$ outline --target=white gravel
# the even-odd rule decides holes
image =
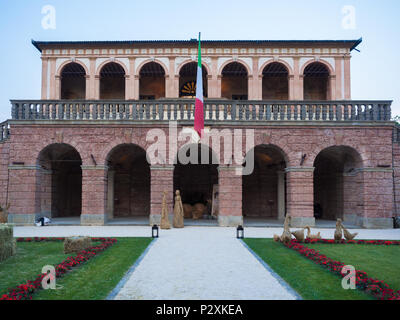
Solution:
[[[261,299],[296,299],[295,295],[283,285],[235,238],[236,232],[235,228],[210,227],[186,227],[182,229],[160,230],[160,237],[152,246],[114,299],[150,299],[183,300],[196,299],[205,300],[219,299],[223,300],[230,299],[235,300],[248,299],[252,300]],[[113,226],[97,227],[75,226],[49,226],[45,227],[15,227],[14,232],[15,237],[55,236],[88,235],[88,236],[121,237],[151,236],[151,228],[143,226]],[[400,229],[375,230],[367,229],[352,229],[351,232],[359,232],[358,239],[385,239],[400,240]],[[245,237],[252,238],[271,238],[274,233],[278,234],[282,233],[282,228],[254,228],[245,228]],[[312,229],[312,234],[320,231],[323,238],[333,238],[334,229]]]

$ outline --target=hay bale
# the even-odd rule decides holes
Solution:
[[[4,210],[0,210],[0,223],[7,223],[8,221],[8,212]]]
[[[185,204],[187,203],[183,204],[184,216],[184,218],[192,218],[192,214],[193,208],[190,204]]]
[[[205,213],[206,211],[206,206],[204,204],[200,203],[196,203],[193,207],[193,213],[192,211],[193,219],[201,219]]]
[[[73,253],[77,253],[91,246],[92,244],[91,238],[89,237],[78,236],[76,237],[69,237],[64,240],[64,253],[66,254]]]
[[[3,261],[11,256],[16,254],[16,241],[13,237],[13,227],[12,225],[4,224],[0,224],[0,262]]]

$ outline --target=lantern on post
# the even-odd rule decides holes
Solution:
[[[152,228],[152,238],[158,238],[159,236],[159,229],[157,225],[155,223]]]
[[[244,230],[243,226],[239,225],[237,228],[237,239],[243,239],[244,237]]]

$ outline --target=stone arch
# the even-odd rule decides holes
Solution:
[[[360,171],[363,167],[363,161],[359,152],[354,148],[343,145],[334,145],[322,149],[314,159],[314,212],[315,218],[320,219],[336,220],[338,218],[353,222],[357,221],[357,216],[362,215],[364,202],[363,191],[363,175]]]
[[[324,64],[323,65],[328,69],[330,77],[335,75],[335,72],[333,66],[328,62],[323,59],[315,60],[317,59],[311,59],[303,64],[301,67],[300,71],[300,75],[303,75],[304,77],[304,73],[305,69],[311,64],[316,63]]]
[[[117,59],[111,59],[111,58],[104,61],[97,67],[96,71],[95,76],[99,77],[102,69],[103,69],[104,66],[110,63],[115,63],[121,66],[124,70],[126,76],[130,75],[129,74],[129,72],[128,68],[125,64],[125,63]]]
[[[139,72],[139,99],[144,100],[152,100],[162,98],[166,96],[166,70],[164,66],[157,61],[149,61],[146,63],[141,65]]]
[[[38,155],[36,161],[38,168],[36,177],[37,181],[36,184],[37,188],[35,194],[37,207],[41,215],[59,218],[72,217],[80,217],[82,210],[82,158],[77,149],[70,145],[65,143],[54,143],[48,145],[41,150]]]
[[[286,211],[286,187],[285,170],[288,166],[288,155],[279,147],[272,144],[258,144],[246,154],[246,161],[254,161],[254,168],[252,174],[242,176],[242,204],[243,216],[247,219],[255,218],[272,219],[283,219]]]
[[[178,68],[178,72],[177,73],[179,77],[179,97],[186,96],[195,96],[195,87],[197,79],[197,62],[192,60],[188,60],[182,63]],[[203,93],[204,97],[208,97],[208,78],[209,72],[206,64],[202,63],[203,87]],[[185,90],[189,90],[193,92],[186,94],[182,91],[185,86]]]
[[[126,82],[127,72],[126,68],[123,63],[116,60],[114,61],[110,61],[107,63],[103,63],[99,71],[99,76],[100,80],[99,87],[100,85],[99,91],[100,99],[125,99],[126,87]]]
[[[211,215],[211,203],[216,189],[218,185],[218,164],[213,161],[201,162],[201,152],[207,152],[208,160],[216,160],[215,153],[209,145],[192,143],[194,144],[186,144],[179,149],[178,154],[183,152],[187,156],[194,155],[190,152],[197,149],[197,161],[187,163],[180,157],[175,161],[173,177],[173,191],[180,190],[182,201],[185,204],[192,205],[199,204],[201,213],[198,209],[192,216],[189,212],[186,218],[202,219],[203,215]]]
[[[332,72],[326,63],[319,61],[314,61],[305,65],[303,71],[303,95],[305,100],[327,100],[331,99],[331,90],[332,84],[331,78]]]
[[[221,97],[229,99],[238,100],[247,100],[248,98],[249,87],[248,86],[248,79],[250,75],[248,66],[240,61],[232,61],[229,63],[225,63],[221,71]]]
[[[265,66],[261,69],[262,85],[262,100],[289,100],[289,82],[290,70],[288,66],[280,61],[268,61],[270,62],[263,65]]]
[[[176,70],[176,73],[178,76],[183,66],[189,63],[196,63],[197,65],[197,60],[189,59],[185,59],[184,61],[179,64]],[[202,61],[202,65],[205,69],[206,70],[208,75],[211,75],[211,70],[208,64],[204,61]]]
[[[86,68],[83,64],[71,61],[67,62],[69,63],[64,63],[62,67],[59,71],[60,83],[60,99],[73,99],[82,100],[86,98],[86,79],[88,75]]]
[[[262,64],[258,71],[258,76],[261,77],[263,76],[263,70],[269,65],[273,63],[278,63],[284,65],[288,72],[289,77],[290,76],[294,75],[293,69],[287,61],[280,59],[274,60],[276,59],[269,59]]]
[[[149,162],[147,162],[145,149],[138,145],[131,143],[123,143],[117,145],[108,152],[106,159],[108,170],[107,209],[108,219],[119,218],[136,218],[150,215],[150,183],[151,179]]]
[[[222,77],[222,72],[225,67],[229,64],[233,62],[236,62],[244,66],[247,72],[248,77],[249,76],[252,75],[252,71],[249,65],[244,61],[240,59],[233,59],[233,58],[224,62],[221,66],[218,71],[218,76],[221,77]]]
[[[56,76],[60,77],[61,75],[61,73],[65,66],[66,66],[71,63],[75,63],[80,65],[85,71],[85,74],[88,75],[89,75],[89,71],[87,67],[83,62],[78,59],[69,59],[65,61],[58,67],[57,73],[56,71]]]

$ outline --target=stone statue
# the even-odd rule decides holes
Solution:
[[[340,225],[341,223],[341,227],[343,230],[344,236],[346,240],[353,240],[358,234],[357,232],[352,234],[353,233],[350,233],[343,225],[341,221]]]
[[[321,239],[321,235],[319,231],[317,234],[309,234],[311,233],[310,228],[309,226],[305,226],[304,229],[307,229],[307,234],[306,239]]]
[[[337,219],[336,225],[336,229],[334,233],[334,238],[335,242],[341,241],[342,239],[342,233],[343,235],[342,228],[341,223],[342,223],[341,219]]]
[[[160,228],[163,229],[170,229],[171,227],[168,214],[168,211],[166,199],[166,193],[167,192],[163,191],[162,209],[161,216],[161,221]]]
[[[176,190],[175,203],[174,209],[173,226],[175,228],[183,228],[184,226],[184,213],[183,206],[179,190]]]

